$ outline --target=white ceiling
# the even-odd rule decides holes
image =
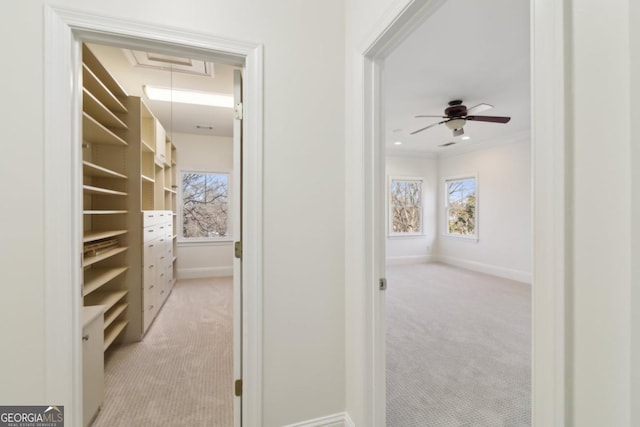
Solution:
[[[232,137],[233,133],[233,110],[229,108],[202,106],[149,100],[144,94],[142,85],[151,85],[163,87],[173,87],[177,89],[188,89],[228,95],[233,95],[233,71],[235,67],[217,63],[213,65],[214,70],[213,77],[204,75],[198,75],[138,66],[133,66],[124,49],[94,44],[89,44],[90,49],[129,95],[142,97],[153,113],[160,121],[169,135],[173,132]],[[214,130],[204,129],[198,129],[196,125],[213,126]]]
[[[385,60],[383,75],[385,118],[385,142],[388,153],[444,153],[471,149],[528,135],[530,131],[530,95],[529,0],[449,0],[395,49]],[[448,102],[459,98],[469,108],[482,102],[496,106],[479,115],[512,116],[511,122],[504,124],[467,122],[464,129],[470,140],[464,142],[443,124],[411,136],[411,132],[441,120],[436,118],[414,118],[415,114],[443,115]],[[445,148],[437,147],[452,140],[458,144]],[[396,141],[402,141],[402,146],[392,145]]]

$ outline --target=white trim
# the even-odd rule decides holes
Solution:
[[[438,259],[436,255],[414,255],[412,256],[404,256],[386,257],[386,266],[396,265],[419,264],[433,262],[437,261]]]
[[[345,412],[335,414],[317,418],[292,424],[287,425],[282,427],[355,427],[355,425],[348,414]]]
[[[532,285],[532,276],[531,272],[519,270],[469,260],[439,255],[433,258],[435,261],[461,268],[512,280]]]
[[[566,157],[568,129],[565,120],[569,87],[565,59],[570,54],[568,40],[568,0],[531,0],[532,102],[533,268],[533,287],[532,420],[534,425],[565,426],[565,406],[571,400],[565,392],[566,363],[565,338],[565,276],[566,272],[565,217]],[[358,419],[366,426],[380,427],[385,425],[384,350],[385,315],[384,300],[375,288],[376,278],[384,266],[384,247],[379,238],[385,224],[375,229],[384,208],[378,203],[381,171],[380,164],[384,165],[383,127],[383,111],[381,107],[379,77],[381,62],[385,55],[440,6],[444,0],[399,0],[394,2],[372,33],[363,43],[358,65],[362,67],[362,73],[354,82],[362,91],[362,115],[355,118],[363,120],[362,126],[356,126],[355,138],[362,141],[364,169],[364,182],[360,188],[364,192],[362,253],[354,252],[354,258],[363,260],[361,303],[364,308],[363,325],[354,325],[353,331],[363,330],[363,336],[355,354],[362,354],[361,360],[353,362],[361,366],[362,383],[353,385],[363,408],[347,408],[358,411]],[[358,335],[346,339],[360,340]]]
[[[229,277],[233,276],[233,267],[231,264],[230,266],[212,267],[186,268],[177,268],[177,279],[194,279],[198,278],[219,277]]]
[[[80,49],[79,39],[144,49],[151,46],[171,54],[188,52],[195,57],[215,56],[230,64],[244,65],[246,71],[244,137],[245,148],[244,169],[245,173],[243,201],[246,207],[243,214],[245,257],[243,261],[244,323],[243,381],[244,391],[242,410],[244,427],[259,427],[262,423],[262,228],[263,124],[263,48],[260,44],[234,41],[209,35],[153,26],[138,22],[117,19],[45,5],[44,38],[45,42],[44,107],[44,206],[46,222],[44,229],[45,301],[44,313],[46,338],[45,363],[45,400],[68,407],[67,424],[82,425],[82,359],[80,321],[81,302],[80,295],[81,220],[80,167],[79,79]]]

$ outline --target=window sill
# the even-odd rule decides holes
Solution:
[[[396,239],[408,239],[425,238],[427,235],[423,233],[421,234],[393,234],[387,235],[387,238],[395,240]]]
[[[189,247],[212,246],[222,246],[233,245],[233,239],[217,240],[198,240],[194,241],[186,240],[182,240],[178,239],[177,244],[178,247]]]

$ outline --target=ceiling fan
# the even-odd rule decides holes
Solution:
[[[508,123],[512,117],[475,115],[480,112],[485,111],[494,107],[492,105],[484,103],[479,104],[468,109],[462,104],[463,100],[453,100],[448,103],[449,106],[444,111],[445,116],[425,115],[417,115],[416,118],[432,117],[446,119],[441,121],[411,132],[410,135],[416,134],[430,128],[444,123],[447,127],[453,131],[453,136],[459,136],[464,134],[463,128],[467,120],[488,122],[497,123]]]

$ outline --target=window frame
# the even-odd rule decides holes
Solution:
[[[178,173],[179,177],[178,190],[178,197],[176,207],[178,211],[177,236],[177,242],[183,246],[205,244],[217,244],[233,241],[233,232],[232,228],[233,224],[231,210],[233,206],[232,179],[232,172],[227,171],[179,169]],[[184,237],[184,220],[183,175],[186,173],[225,175],[227,176],[227,203],[228,207],[227,218],[227,236],[223,237]]]
[[[479,182],[477,173],[473,173],[469,174],[464,174],[453,176],[443,178],[444,212],[444,232],[442,236],[476,241],[479,241]],[[469,234],[451,233],[449,230],[449,183],[473,179],[475,183],[475,199],[474,222],[474,234]]]
[[[423,177],[407,176],[389,175],[387,181],[387,194],[386,198],[387,202],[387,235],[391,238],[416,237],[420,237],[425,235],[424,228],[424,198],[425,180]],[[414,181],[420,183],[420,230],[417,232],[397,232],[393,231],[392,197],[392,183],[395,181]]]

